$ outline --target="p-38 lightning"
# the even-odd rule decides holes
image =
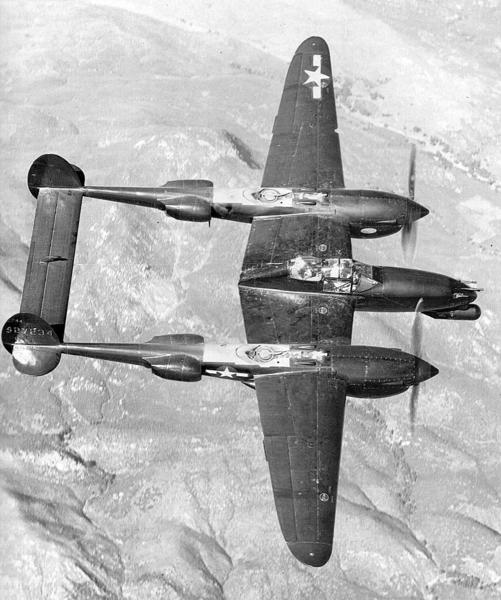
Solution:
[[[420,357],[419,327],[414,327],[412,355],[395,349],[351,345],[354,310],[415,311],[440,319],[475,320],[481,314],[474,302],[478,290],[467,282],[428,272],[366,265],[352,258],[351,237],[375,238],[402,230],[405,247],[412,249],[415,239],[415,222],[429,212],[414,200],[415,160],[412,152],[408,197],[379,191],[345,189],[341,158],[329,50],[323,39],[313,36],[299,46],[289,67],[261,186],[253,191],[220,190],[216,195],[210,180],[174,180],[159,188],[86,187],[83,171],[55,154],[39,156],[28,173],[28,187],[38,201],[20,311],[5,323],[1,337],[19,372],[40,376],[55,369],[63,353],[143,365],[162,378],[197,382],[203,375],[234,379],[255,388],[277,515],[287,546],[300,561],[312,566],[324,565],[331,555],[346,395],[375,398],[400,393],[435,375],[438,371]],[[239,284],[247,343],[236,345],[206,344],[201,336],[191,334],[158,336],[142,344],[66,343],[64,332],[81,205],[83,196],[159,208],[178,220],[207,221],[214,217],[252,223]],[[411,394],[411,418],[416,398]]]

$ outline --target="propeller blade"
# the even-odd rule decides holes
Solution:
[[[405,223],[402,229],[401,243],[404,256],[407,261],[412,261],[414,258],[416,250],[417,236],[417,225],[416,221],[409,220],[405,222]]]
[[[412,352],[416,357],[421,358],[422,348],[422,318],[421,313],[423,305],[423,298],[420,298],[415,308],[414,317],[411,334],[412,346]]]
[[[410,200],[412,201],[409,207],[406,220],[402,229],[402,235],[401,240],[404,256],[407,261],[412,261],[415,255],[417,238],[417,226],[416,222],[420,215],[414,213],[412,202],[413,202],[415,195],[415,174],[416,152],[416,148],[415,144],[412,144],[411,149],[408,180],[408,195]]]
[[[416,145],[412,143],[411,147],[410,162],[409,169],[408,184],[409,198],[414,201],[415,191],[415,173],[416,151]]]
[[[411,435],[414,436],[417,406],[417,402],[419,394],[419,384],[412,387],[409,405],[409,414]]]
[[[411,337],[412,353],[417,359],[421,358],[422,350],[422,319],[421,312],[423,305],[423,298],[420,298],[415,308],[414,319],[411,332]],[[420,384],[414,385],[411,391],[409,406],[409,414],[411,434],[413,435],[414,433]]]

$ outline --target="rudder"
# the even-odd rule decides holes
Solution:
[[[63,157],[53,154],[46,154],[37,158],[32,164],[28,173],[27,183],[31,193],[37,199],[40,188],[78,188],[83,186],[85,182],[85,177],[83,172],[78,166],[69,164]]]

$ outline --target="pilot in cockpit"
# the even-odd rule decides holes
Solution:
[[[321,274],[315,263],[310,259],[306,259],[301,256],[298,256],[290,261],[289,266],[289,271],[292,278],[304,280],[313,280],[317,281],[321,278]]]

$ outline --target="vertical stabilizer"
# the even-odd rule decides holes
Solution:
[[[38,316],[25,313],[19,313],[11,317],[4,325],[1,336],[3,345],[12,356],[15,368],[21,373],[36,376],[44,375],[52,371],[59,363],[61,355],[58,336],[50,325]]]

